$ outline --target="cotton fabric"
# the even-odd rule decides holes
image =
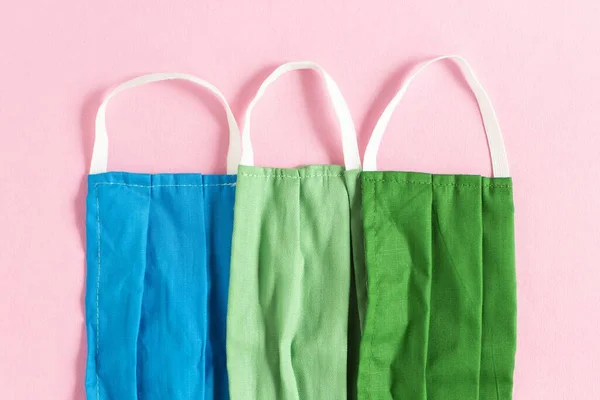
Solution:
[[[511,400],[516,342],[516,287],[512,183],[500,125],[490,99],[468,62],[463,57],[451,55],[438,57],[417,65],[385,109],[375,126],[364,156],[363,190],[364,230],[368,295],[366,319],[360,350],[358,389],[360,399],[463,400]],[[377,153],[391,116],[413,80],[429,66],[448,59],[458,65],[478,104],[490,151],[493,178],[463,175],[444,175],[409,172],[377,171]]]
[[[353,257],[362,257],[353,253],[353,240],[362,240],[361,229],[353,231],[352,221],[360,216],[358,183],[359,171],[349,171],[337,166],[312,166],[294,169],[283,169],[239,166],[236,203],[227,338],[228,366],[230,377],[231,399],[346,399],[348,383],[348,327]],[[353,336],[351,345],[357,346],[358,338]]]
[[[360,359],[359,397],[366,399],[511,399],[516,337],[516,288],[514,249],[512,183],[510,178],[489,178],[461,175],[438,175],[398,172],[363,172],[363,201],[369,301]]]
[[[361,313],[364,308],[364,289],[358,294],[358,277],[364,276],[364,262],[360,186],[360,159],[355,129],[346,103],[335,81],[321,66],[313,62],[292,62],[281,65],[266,78],[246,110],[242,135],[243,148],[241,165],[238,170],[238,185],[235,207],[230,290],[227,327],[227,359],[231,399],[297,399],[310,400],[355,398]],[[297,168],[272,168],[255,166],[250,130],[250,117],[254,107],[269,85],[285,72],[309,68],[320,73],[339,121],[345,166],[308,166]]]
[[[108,134],[106,128],[106,113],[108,101],[121,91],[153,82],[176,79],[188,81],[211,91],[224,105],[229,124],[230,143],[227,160],[227,170],[234,173],[241,155],[239,129],[225,98],[213,85],[195,76],[179,73],[160,73],[141,76],[120,84],[107,95],[98,110],[96,118],[96,135],[88,180],[86,226],[87,238],[86,251],[87,271],[85,304],[88,347],[86,374],[86,392],[89,399],[101,400],[158,399],[180,400],[209,398],[225,400],[229,398],[225,350],[225,331],[236,175],[173,174],[141,174],[122,172],[107,172],[108,150]]]
[[[89,399],[198,399],[205,398],[228,399],[225,347],[225,332],[231,239],[236,176],[232,175],[166,174],[153,175],[111,172],[89,176],[87,204],[87,267],[86,314],[88,338],[88,353],[86,387]]]

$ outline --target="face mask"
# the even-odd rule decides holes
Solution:
[[[435,59],[423,64],[411,75],[381,116],[366,150],[362,177],[366,265],[368,284],[368,305],[363,338],[361,343],[358,386],[359,398],[428,400],[511,399],[516,339],[516,283],[515,270],[512,184],[500,128],[489,98],[466,61],[460,57],[449,56]],[[426,66],[443,59],[453,59],[458,63],[477,99],[485,127],[492,160],[494,178],[464,175],[441,175],[411,172],[377,172],[376,158],[381,140],[392,113],[412,81]]]
[[[360,162],[355,129],[346,103],[336,83],[319,65],[309,62],[283,64],[265,80],[247,109],[242,137],[243,155],[238,174],[238,183],[235,208],[229,305],[227,327],[227,357],[231,399],[346,399],[348,381],[350,284],[354,261],[362,259],[362,247],[354,244],[362,242],[359,186]],[[250,133],[250,116],[253,108],[268,86],[282,74],[297,69],[314,69],[322,75],[341,127],[345,166],[315,165],[298,168],[268,168],[255,166]],[[359,343],[356,337],[350,343]]]
[[[96,121],[96,136],[88,184],[87,209],[87,265],[86,318],[88,341],[86,388],[88,399],[182,399],[227,398],[228,389],[225,356],[225,329],[234,197],[236,177],[234,173],[240,156],[239,130],[224,96],[213,86],[198,78],[183,74],[151,74],[131,80],[114,89],[99,108]],[[184,79],[212,91],[225,106],[230,129],[230,145],[228,155],[228,175],[176,174],[142,174],[122,172],[107,172],[108,143],[105,119],[107,103],[111,97],[128,88],[148,83],[172,79]]]

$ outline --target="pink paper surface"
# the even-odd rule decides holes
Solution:
[[[85,339],[83,304],[85,272],[85,181],[92,150],[94,114],[107,88],[142,73],[162,71],[189,72],[207,79],[224,91],[238,119],[263,78],[280,62],[304,59],[318,61],[334,76],[350,104],[363,152],[374,123],[412,65],[423,59],[445,53],[458,53],[468,58],[491,97],[502,125],[515,188],[519,314],[518,349],[514,396],[516,400],[600,399],[600,371],[600,138],[600,2],[591,0],[417,1],[376,0],[232,1],[4,1],[0,11],[0,399],[84,399]],[[226,123],[218,102],[206,92],[184,84],[162,83],[123,93],[110,104],[108,114],[110,142],[109,169],[139,172],[221,172],[225,171]],[[433,66],[416,81],[392,119],[379,160],[382,168],[431,172],[490,174],[490,162],[481,122],[472,96],[450,63]],[[257,164],[268,166],[296,166],[300,164],[342,162],[339,129],[317,74],[291,73],[272,86],[254,113],[253,134]]]

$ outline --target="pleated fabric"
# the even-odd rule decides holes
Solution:
[[[462,400],[510,400],[512,395],[514,364],[516,348],[516,280],[514,238],[514,211],[511,179],[501,129],[489,97],[467,61],[459,55],[437,57],[417,65],[385,109],[375,126],[365,152],[362,182],[366,268],[368,295],[366,318],[360,352],[358,387],[359,399]],[[377,156],[381,141],[392,114],[414,79],[430,65],[443,60],[453,60],[460,68],[477,101],[490,150],[493,178],[469,175],[444,175],[413,172],[378,171]]]
[[[356,398],[361,316],[364,312],[364,287],[360,286],[358,277],[364,277],[364,262],[360,184],[359,179],[361,166],[356,133],[349,109],[339,88],[331,76],[318,64],[308,61],[283,63],[265,79],[246,110],[242,132],[243,151],[238,174],[238,186],[235,205],[227,327],[227,361],[231,398],[236,400],[287,399],[315,400]],[[254,153],[250,134],[250,122],[253,109],[268,87],[285,73],[298,70],[315,70],[322,76],[340,127],[345,166],[315,165],[296,168],[255,167]]]
[[[405,172],[363,172],[363,202],[369,301],[359,367],[359,397],[366,399],[506,399],[511,397],[516,337],[516,286],[514,252],[512,184],[510,178],[489,178],[461,175],[435,175]]]
[[[97,112],[94,148],[88,180],[86,227],[86,262],[87,266],[85,302],[87,341],[86,392],[89,400],[148,400],[229,399],[226,363],[226,319],[236,177],[235,172],[241,156],[241,146],[238,127],[227,101],[216,87],[193,75],[178,73],[158,73],[140,76],[120,84],[105,97]],[[228,175],[176,174],[142,174],[122,172],[107,172],[108,152],[108,135],[106,127],[106,111],[109,100],[123,90],[146,84],[173,79],[183,80],[209,90],[222,102],[228,119],[230,144],[227,159]]]
[[[231,399],[347,399],[348,373],[350,285],[355,256],[361,260],[362,254],[356,256],[352,241],[362,240],[360,221],[359,171],[348,171],[338,166],[311,166],[294,169],[282,169],[240,166],[235,209],[227,338],[227,352]],[[352,357],[356,358],[358,338],[352,337],[350,347],[355,346]]]
[[[86,311],[88,346],[86,389],[90,399],[228,399],[228,392],[225,349],[225,330],[236,175],[168,174],[156,175],[110,172],[89,176],[87,206],[87,267]]]

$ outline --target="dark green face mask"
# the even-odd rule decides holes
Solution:
[[[381,116],[365,153],[362,191],[368,300],[364,332],[360,348],[358,391],[360,399],[445,400],[495,400],[511,398],[516,340],[516,290],[512,184],[500,129],[489,99],[466,61],[459,57],[451,56],[438,58],[425,63],[412,74]],[[454,59],[461,68],[477,99],[485,126],[492,159],[494,178],[463,175],[438,175],[410,172],[378,172],[375,159],[383,133],[393,111],[413,79],[429,64],[446,58]]]

